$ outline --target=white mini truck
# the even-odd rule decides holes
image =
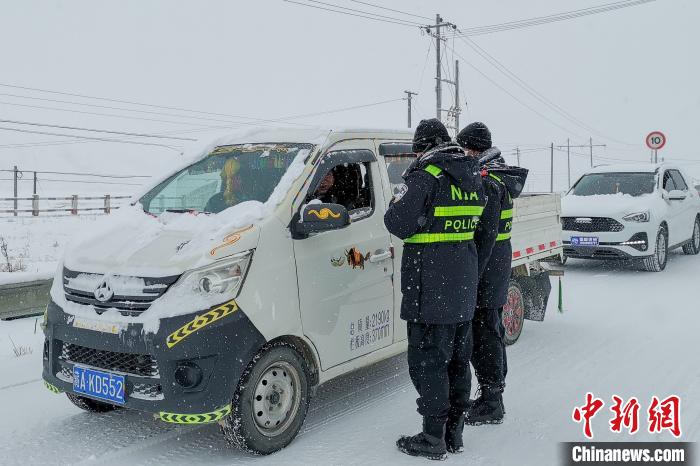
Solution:
[[[399,319],[402,242],[388,234],[382,219],[402,172],[416,155],[411,153],[411,132],[366,130],[278,130],[254,131],[243,137],[218,141],[152,187],[69,246],[54,280],[44,326],[43,377],[49,390],[66,393],[72,402],[85,410],[98,412],[123,407],[154,413],[161,421],[190,424],[220,422],[224,435],[237,447],[262,455],[276,451],[290,443],[302,426],[314,388],[333,378],[399,354],[406,350],[406,325]],[[517,200],[513,232],[513,276],[504,318],[509,343],[518,339],[524,317],[542,321],[550,289],[549,279],[539,260],[561,255],[558,195],[526,195]]]

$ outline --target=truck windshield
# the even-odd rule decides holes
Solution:
[[[616,194],[620,193],[635,196],[640,196],[646,194],[650,194],[654,191],[655,183],[655,173],[596,173],[584,175],[571,190],[571,194],[577,196],[586,196]]]
[[[217,147],[207,156],[173,175],[153,188],[140,199],[145,211],[152,214],[159,214],[165,211],[183,212],[188,211],[218,213],[230,207],[246,201],[256,201],[265,202],[269,197],[297,155],[309,152],[313,146],[309,144],[254,144],[221,146]]]

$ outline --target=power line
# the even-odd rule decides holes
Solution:
[[[30,170],[22,169],[17,172],[34,172],[44,174],[57,174],[64,175],[87,176],[105,178],[152,178],[152,176],[144,175],[110,175],[90,173],[78,172],[68,172],[46,171],[42,171]],[[14,170],[0,169],[0,172],[14,172]]]
[[[375,17],[399,21],[414,25],[419,27],[424,24],[413,21],[409,20],[405,20],[391,16],[381,15],[380,14],[346,7],[335,4],[325,2],[318,0],[305,0],[306,2],[310,2],[348,11],[369,15]]]
[[[63,182],[70,183],[93,184],[102,184],[117,185],[121,185],[142,186],[144,183],[130,183],[118,182],[98,181],[78,180],[50,179],[42,178],[37,181],[46,182]],[[13,178],[0,178],[0,181],[13,181]],[[34,181],[31,179],[18,179],[18,181]]]
[[[397,21],[387,20],[375,17],[356,14],[349,12],[342,11],[309,4],[291,0],[282,0],[285,2],[303,6],[342,14],[352,16],[368,19],[381,22],[400,25],[410,27],[417,27],[416,25],[411,23],[405,22],[397,18]]]
[[[580,138],[581,136],[556,122],[523,101],[487,75],[474,65],[467,60],[453,48],[452,49],[455,54],[475,71],[490,82],[495,86],[507,94],[523,106],[547,121],[561,129],[567,133],[572,134]],[[451,47],[447,43],[445,47]]]
[[[162,144],[119,139],[105,138],[99,138],[65,134],[21,129],[5,127],[0,127],[0,130],[33,134],[48,135],[81,139],[98,141],[122,143],[141,145],[162,147],[170,149],[175,151],[180,152],[180,149],[170,146]]]
[[[582,9],[569,11],[560,13],[508,22],[476,27],[468,28],[461,31],[460,35],[465,36],[475,36],[531,27],[550,23],[568,20],[590,15],[604,13],[624,8],[636,6],[652,2],[657,0],[625,0]]]
[[[526,82],[491,54],[468,37],[459,37],[463,42],[487,61],[506,77],[524,90],[536,99],[572,123],[586,130],[594,133],[601,137],[617,142],[621,144],[630,145],[629,143],[607,136],[574,116],[559,105],[549,99]]]
[[[0,83],[0,87],[19,89],[27,91],[37,92],[96,100],[144,107],[155,108],[200,114],[215,116],[220,116],[247,120],[264,122],[269,120],[252,117],[228,114],[178,107],[165,106],[134,101],[96,96],[78,93],[58,91],[10,84],[4,83]],[[183,115],[173,115],[183,118],[191,118],[198,119],[200,118]],[[77,105],[86,105],[95,106],[95,104],[83,104],[72,102],[65,102]],[[139,112],[144,112],[131,109],[123,109],[115,108],[119,110]],[[23,97],[25,98],[40,99],[36,97]]]
[[[355,3],[361,4],[384,10],[390,11],[410,16],[428,20],[430,21],[434,20],[432,18],[411,13],[400,10],[393,9],[377,5],[371,3],[358,0],[349,0]]]
[[[174,117],[178,118],[199,120],[217,122],[223,122],[240,123],[237,121],[229,120],[225,120],[218,118],[211,118],[160,112],[127,108],[96,104],[92,103],[78,102],[67,100],[52,99],[32,96],[28,96],[6,93],[0,93],[0,96],[12,97],[22,99],[35,100],[54,103],[59,103],[86,107],[106,109],[145,114]],[[186,122],[180,122],[168,120],[154,120],[169,123],[183,124]]]
[[[305,114],[301,114],[284,117],[273,120],[265,120],[271,123],[275,122],[280,123],[287,123],[291,120],[331,114],[382,105],[403,100],[402,98],[388,100],[352,106]],[[93,142],[93,140],[102,140],[99,138],[89,138],[70,135],[59,135],[65,137],[69,137],[83,139],[88,139],[88,141],[80,141],[66,142],[62,141],[34,143],[29,143],[21,145],[21,147],[37,147],[53,145],[60,145],[79,144]],[[182,134],[203,131],[207,131],[227,129],[232,129],[240,126],[254,124],[249,122],[242,122],[234,126],[208,126],[203,129],[194,129],[177,131]],[[7,145],[0,145],[0,148],[14,148],[18,144],[9,144]],[[52,134],[50,133],[38,133],[41,134]]]
[[[44,127],[84,131],[91,132],[105,133],[139,137],[143,137],[163,139],[170,139],[188,141],[197,141],[197,139],[158,135],[139,133],[124,132],[118,131],[93,129],[87,128],[69,126],[46,124],[14,120],[0,119],[0,122],[7,123]]]

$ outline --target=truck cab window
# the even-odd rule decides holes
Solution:
[[[355,221],[370,216],[373,210],[372,190],[368,163],[348,163],[335,166],[325,173],[313,193],[307,197],[307,202],[317,200],[326,203],[333,203],[342,205],[350,212],[351,219]]]

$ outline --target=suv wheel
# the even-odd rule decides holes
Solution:
[[[668,254],[668,234],[665,227],[663,225],[658,231],[655,244],[655,250],[654,254],[643,259],[643,266],[648,271],[655,272],[659,272],[664,270],[666,266]]]
[[[233,399],[231,415],[224,419],[222,427],[223,434],[231,444],[247,452],[264,455],[273,453],[285,447],[295,438],[305,419],[310,399],[309,374],[304,358],[292,346],[282,343],[278,343],[267,347],[257,354],[242,377]]]
[[[693,234],[691,239],[688,243],[683,246],[683,252],[687,255],[697,255],[700,251],[700,217],[696,217],[694,224]]]

